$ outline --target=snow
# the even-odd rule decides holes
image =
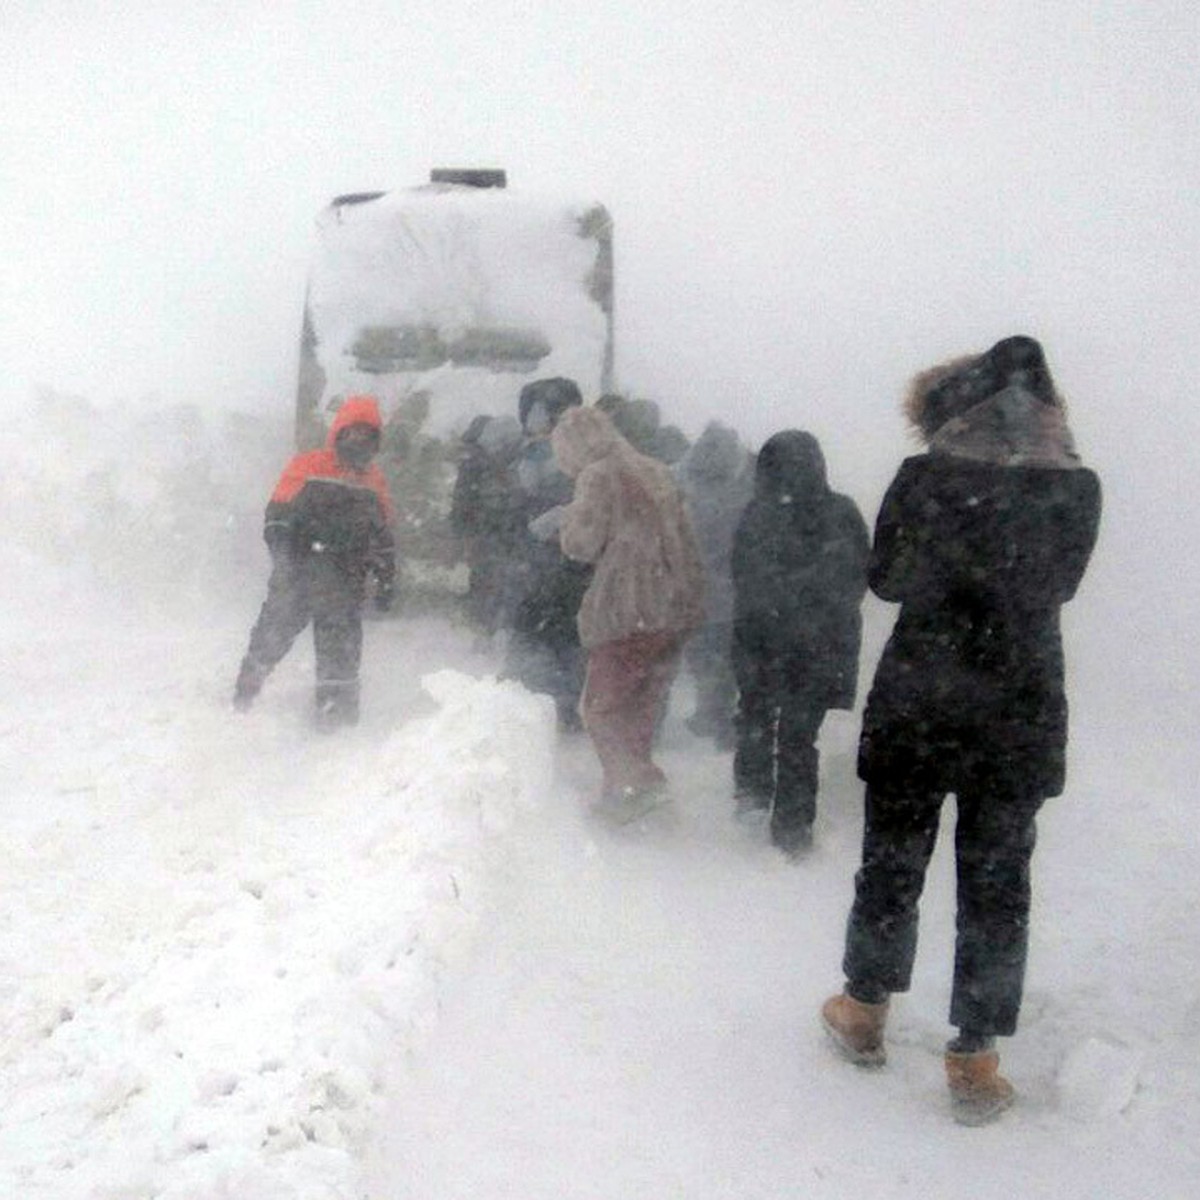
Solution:
[[[310,730],[311,648],[298,644],[248,715],[230,710],[231,681],[266,580],[258,526],[262,499],[286,453],[286,427],[171,408],[103,410],[47,393],[1,434],[0,514],[10,542],[0,681],[0,1194],[28,1200],[354,1200],[656,1196],[711,1200],[781,1197],[1185,1197],[1199,1177],[1198,841],[1186,757],[1164,737],[1132,758],[1109,724],[1120,697],[1093,703],[1088,689],[1110,678],[1091,618],[1068,621],[1075,719],[1069,788],[1041,817],[1030,972],[1021,1031],[1001,1048],[1021,1103],[995,1127],[964,1131],[949,1121],[940,1074],[952,937],[952,866],[944,836],[928,883],[914,991],[896,1001],[889,1068],[870,1074],[843,1065],[822,1042],[815,1009],[835,986],[860,830],[861,788],[852,775],[856,715],[832,714],[823,733],[823,789],[815,855],[794,866],[730,817],[729,761],[685,732],[686,679],[663,731],[662,759],[676,791],[674,812],[622,832],[599,827],[585,811],[599,774],[585,739],[557,739],[551,704],[495,677],[500,653],[445,619],[410,616],[368,624],[362,725],[334,738]],[[871,601],[863,672],[869,673],[892,611]],[[1085,582],[1076,609],[1097,603]]]

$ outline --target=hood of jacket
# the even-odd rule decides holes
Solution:
[[[372,428],[379,434],[382,430],[382,423],[377,400],[370,395],[354,395],[347,398],[337,409],[327,437],[327,446],[330,450],[335,448],[338,435],[343,430],[355,424],[364,424]]]
[[[588,465],[616,452],[635,453],[618,431],[607,414],[594,407],[575,407],[566,412],[555,427],[550,439],[554,455],[563,473],[574,479]]]
[[[1051,376],[1041,344],[1029,336],[1017,335],[1000,340],[986,352],[953,358],[918,373],[911,381],[904,400],[905,415],[919,438],[928,445],[946,422],[964,415],[988,398],[1013,387],[1020,388],[1049,408],[1066,409]]]
[[[735,431],[717,421],[710,421],[686,455],[681,465],[682,473],[689,479],[702,482],[729,480],[738,475],[744,466],[746,454]]]
[[[755,473],[755,495],[758,500],[780,505],[798,505],[826,496],[829,492],[824,455],[817,440],[812,434],[799,430],[787,430],[774,435],[763,445],[757,457]]]

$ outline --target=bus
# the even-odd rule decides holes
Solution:
[[[613,222],[600,202],[518,194],[508,188],[504,170],[438,169],[424,185],[392,191],[339,195],[319,214],[303,319],[296,401],[296,438],[299,449],[322,445],[333,411],[346,395],[368,392],[379,399],[384,420],[418,398],[431,434],[446,436],[462,430],[476,415],[516,415],[520,388],[533,379],[557,376],[574,378],[588,401],[614,389]]]
[[[602,203],[511,192],[504,170],[438,169],[424,185],[388,192],[363,192],[338,196],[319,214],[303,317],[296,398],[295,439],[299,450],[323,446],[334,412],[345,397],[366,392],[378,398],[384,425],[379,462],[395,501],[397,541],[408,599],[424,595],[437,601],[466,589],[465,566],[449,518],[462,434],[477,417],[517,417],[520,389],[535,378],[570,377],[591,402],[614,389],[613,239],[611,218]]]

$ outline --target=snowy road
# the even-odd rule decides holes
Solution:
[[[559,793],[524,841],[507,904],[492,915],[477,956],[451,987],[431,1041],[399,1066],[368,1193],[370,1200],[499,1198],[597,1200],[645,1196],[716,1200],[767,1200],[786,1196],[847,1197],[1134,1197],[1188,1195],[1197,1159],[1183,1116],[1160,1096],[1135,1100],[1142,1035],[1114,1042],[1085,994],[1048,996],[1056,976],[1070,987],[1071,965],[1037,956],[1027,1037],[1015,1039],[1008,1060],[1024,1094],[1021,1106],[996,1128],[967,1131],[949,1122],[940,1062],[951,938],[949,865],[943,849],[928,888],[923,963],[912,996],[897,1001],[891,1065],[879,1075],[857,1071],[833,1058],[816,1026],[815,1008],[837,981],[840,944],[858,835],[858,792],[847,751],[853,722],[833,717],[820,849],[800,867],[786,864],[757,836],[729,820],[728,763],[670,725],[664,759],[680,797],[675,824],[612,833],[580,814],[594,774],[585,744],[571,743],[561,755]],[[1189,1112],[1197,1111],[1194,1082],[1159,1069],[1158,1083],[1182,1088]]]
[[[619,833],[596,826],[583,812],[597,769],[582,738],[555,747],[549,710],[483,678],[496,664],[460,631],[434,622],[391,622],[369,628],[365,723],[342,739],[314,740],[307,726],[310,653],[298,648],[248,717],[228,710],[228,686],[245,631],[242,617],[193,624],[62,610],[54,629],[10,616],[3,679],[5,770],[3,1053],[0,1057],[0,1180],[23,1200],[554,1200],[949,1197],[1189,1198],[1200,1175],[1195,881],[1200,863],[1189,810],[1167,791],[1142,790],[1154,821],[1132,818],[1109,751],[1085,731],[1074,791],[1043,816],[1029,994],[1021,1034],[1003,1049],[1022,1103],[996,1127],[967,1132],[949,1122],[939,1073],[951,943],[950,864],[942,846],[930,878],[914,992],[897,1002],[890,1067],[874,1076],[844,1066],[821,1042],[814,1010],[837,980],[841,935],[856,857],[861,791],[852,774],[853,716],[830,719],[817,852],[795,867],[729,818],[729,763],[682,730],[680,694],[661,755],[679,796],[675,820]],[[456,671],[427,696],[420,680],[444,666]]]

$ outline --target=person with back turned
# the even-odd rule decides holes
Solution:
[[[864,847],[845,939],[845,989],[822,1007],[823,1026],[841,1055],[862,1066],[882,1066],[890,995],[908,990],[917,945],[918,905],[946,794],[956,795],[957,928],[950,1021],[959,1031],[946,1047],[945,1068],[954,1117],[963,1124],[987,1123],[1012,1103],[1015,1089],[999,1072],[995,1038],[1015,1033],[1025,977],[1035,819],[1043,802],[1064,790],[1067,715],[1059,608],[1077,592],[1096,539],[1101,506],[1099,479],[1080,463],[1041,345],[1029,337],[1009,337],[987,352],[918,375],[909,396],[908,414],[929,449],[903,461],[878,514],[869,571],[870,587],[882,599],[902,606],[867,699],[859,750],[859,775],[866,782]]]

